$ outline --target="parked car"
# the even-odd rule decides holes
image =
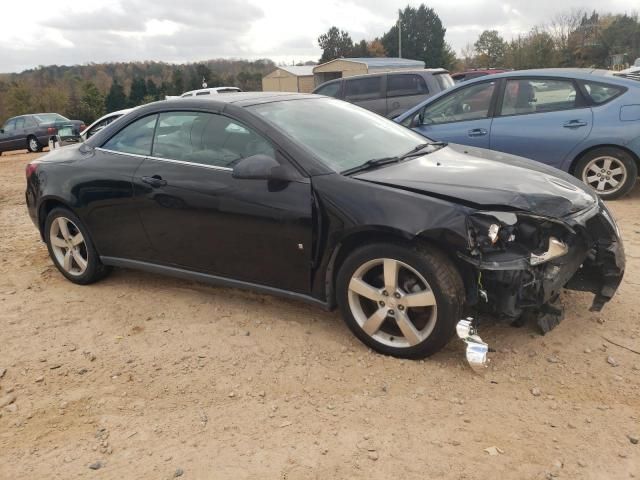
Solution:
[[[355,76],[328,81],[317,87],[312,93],[338,98],[357,105],[389,118],[394,118],[425,99],[450,87],[454,84],[448,71],[443,69],[423,69],[421,70],[389,72]]]
[[[206,88],[195,90],[189,91],[184,93],[179,97],[183,98],[195,96],[200,96],[213,95],[227,93],[235,93],[242,92],[241,88],[233,87],[215,87],[213,88]],[[170,98],[175,98],[174,96]]]
[[[510,70],[502,69],[496,69],[490,68],[488,69],[474,69],[462,72],[458,72],[451,75],[451,76],[455,83],[459,83],[465,81],[477,78],[483,76],[506,72]]]
[[[559,321],[561,309],[553,305],[563,287],[595,293],[592,309],[598,311],[615,293],[624,272],[625,258],[616,223],[600,199],[581,182],[564,172],[521,158],[474,148],[428,142],[420,135],[378,115],[342,101],[308,94],[257,92],[151,103],[138,108],[77,146],[57,150],[27,165],[27,209],[61,274],[73,283],[88,284],[103,278],[111,267],[128,267],[304,300],[331,309],[338,305],[349,328],[365,344],[382,353],[414,359],[435,353],[449,341],[459,321],[470,309],[482,308],[513,320],[530,314],[546,332]],[[472,343],[470,323],[465,320],[458,327],[458,334]]]
[[[133,109],[123,109],[106,114],[95,121],[83,130],[81,132],[81,141],[85,141],[92,136],[119,118],[128,113]]]
[[[50,139],[55,138],[62,144],[77,143],[80,139],[80,133],[85,127],[84,122],[77,120],[70,120],[56,113],[38,113],[18,116],[8,119],[0,130],[0,154],[7,151],[27,149],[31,152],[39,152],[47,145]]]
[[[442,94],[427,100],[399,117],[397,121],[431,139],[480,147],[530,158],[571,173],[589,185],[602,197],[608,199],[623,196],[632,189],[637,179],[640,148],[640,82],[618,77],[605,70],[569,69],[543,69],[510,72],[488,76],[462,83]]]

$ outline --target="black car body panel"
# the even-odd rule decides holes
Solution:
[[[258,103],[292,101],[318,96],[244,93],[224,95],[222,100],[184,99],[147,105],[132,112],[78,146],[64,148],[42,157],[27,183],[27,203],[30,215],[42,234],[46,213],[57,204],[71,208],[85,223],[103,262],[213,282],[283,294],[333,307],[335,274],[342,260],[353,248],[373,240],[426,243],[439,247],[452,259],[464,279],[469,307],[477,306],[512,320],[529,313],[535,315],[545,332],[560,319],[554,304],[563,286],[596,294],[592,308],[599,309],[614,295],[625,271],[624,250],[614,221],[602,202],[577,180],[552,168],[512,156],[454,145],[444,146],[426,155],[351,175],[342,175],[325,165],[287,135],[244,107]],[[237,119],[269,138],[283,162],[291,163],[298,175],[286,181],[235,179],[231,168],[208,167],[141,155],[114,153],[101,146],[121,129],[145,115],[175,110],[217,112]],[[536,263],[554,240],[569,252],[565,255]],[[487,242],[487,230],[499,223],[501,231],[494,242]],[[150,184],[155,175],[165,183]]]
[[[492,152],[478,148],[450,144],[446,147],[422,157],[358,175],[360,179],[409,189],[468,203],[483,208],[498,206],[550,216],[562,216],[585,209],[596,201],[595,194],[585,191],[578,180],[564,172],[511,155]]]

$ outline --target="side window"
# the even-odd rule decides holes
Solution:
[[[202,92],[198,92],[197,91],[196,96],[209,95],[210,95],[210,92],[208,91],[204,91]]]
[[[584,87],[592,101],[597,105],[603,104],[611,100],[620,95],[625,91],[624,87],[617,86],[592,82],[583,82]]]
[[[322,87],[315,92],[316,94],[328,96],[335,98],[339,96],[341,84],[341,82],[335,82]]]
[[[156,125],[157,115],[151,115],[137,120],[127,126],[112,137],[102,146],[105,149],[118,152],[142,155],[150,155],[155,125]]]
[[[199,112],[167,112],[160,114],[154,140],[152,156],[206,165],[231,168],[232,164],[238,160],[252,155],[261,154],[276,158],[274,149],[270,143],[251,129],[223,115]]]
[[[345,85],[345,99],[349,101],[359,101],[380,98],[380,93],[382,77],[380,75],[375,77],[363,78],[350,80],[346,80]]]
[[[389,74],[387,77],[387,96],[389,97],[413,95],[420,95],[429,94],[428,89],[424,80],[421,76],[413,74]]]
[[[32,128],[37,126],[37,124],[34,118],[30,116],[29,117],[25,117],[25,128]]]
[[[12,120],[7,121],[3,128],[5,131],[6,132],[14,131],[16,127],[16,120],[14,119],[10,119]]]
[[[495,82],[487,82],[469,86],[443,98],[431,105],[425,108],[422,117],[422,124],[436,124],[460,121],[465,121],[486,118],[488,114],[491,103],[492,96],[495,88]]]
[[[21,118],[16,119],[16,127],[15,125],[16,130],[21,130],[25,128],[25,121],[24,117],[19,117]]]
[[[513,79],[507,81],[503,98],[501,115],[511,115],[548,112],[572,109],[577,107],[577,98],[575,86],[572,80],[558,79]]]

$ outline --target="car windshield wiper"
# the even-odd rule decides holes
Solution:
[[[348,175],[359,172],[390,163],[396,163],[411,157],[425,154],[422,150],[428,147],[438,147],[442,148],[448,144],[444,142],[426,142],[418,145],[408,152],[402,155],[368,160],[362,164],[348,169],[341,172],[344,175]]]

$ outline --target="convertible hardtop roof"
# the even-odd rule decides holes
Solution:
[[[287,92],[239,92],[235,93],[227,93],[223,95],[215,96],[210,96],[188,97],[157,102],[156,103],[170,102],[171,106],[193,106],[195,102],[209,102],[219,104],[235,104],[241,107],[264,103],[276,102],[309,98],[322,98],[318,95]]]

